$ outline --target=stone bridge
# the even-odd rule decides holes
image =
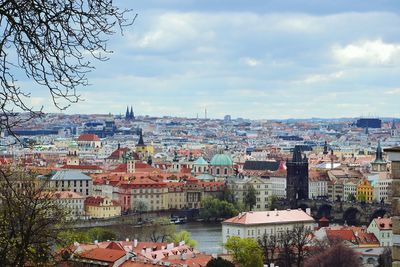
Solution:
[[[374,218],[387,216],[390,217],[391,215],[391,205],[385,204],[366,204],[346,202],[333,202],[321,200],[304,200],[298,202],[298,207],[304,210],[310,208],[313,217],[317,220],[323,217],[329,218],[330,222],[339,223],[346,223],[349,225],[368,225]]]

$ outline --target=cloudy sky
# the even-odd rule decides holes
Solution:
[[[109,61],[95,64],[97,69],[89,75],[91,86],[79,91],[85,101],[68,108],[68,113],[124,113],[127,105],[133,105],[136,114],[185,116],[190,117],[203,116],[206,107],[210,117],[220,118],[227,114],[237,117],[260,119],[285,118],[378,116],[400,116],[400,5],[398,1],[370,0],[337,0],[333,1],[311,0],[240,0],[118,0],[117,4],[132,9],[139,15],[134,25],[125,30],[124,36],[114,36],[109,46],[114,52]],[[39,90],[33,95],[32,104],[45,106],[47,111],[56,111],[48,103],[44,93]]]

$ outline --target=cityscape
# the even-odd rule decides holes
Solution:
[[[212,267],[400,267],[400,92],[399,88],[400,54],[400,5],[394,1],[379,3],[368,1],[321,3],[314,1],[220,1],[126,1],[87,0],[49,1],[5,1],[0,4],[0,104],[0,266],[17,266]]]

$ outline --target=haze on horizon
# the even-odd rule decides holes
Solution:
[[[96,69],[88,76],[91,87],[81,88],[78,93],[86,100],[72,106],[65,112],[70,114],[83,113],[124,113],[127,105],[132,105],[136,114],[156,116],[203,117],[205,107],[210,118],[221,118],[227,114],[237,117],[256,119],[317,118],[355,117],[372,115],[382,117],[399,117],[400,89],[400,6],[396,0],[390,1],[359,0],[353,1],[283,0],[266,1],[224,0],[217,3],[213,1],[143,0],[138,1],[120,0],[116,3],[129,8],[139,15],[134,25],[124,31],[124,36],[113,37],[109,46],[114,52],[108,62],[95,62]],[[52,106],[47,92],[25,78],[20,82],[32,90],[31,104],[37,107],[44,105],[44,112],[59,112]]]

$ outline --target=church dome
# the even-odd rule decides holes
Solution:
[[[217,154],[215,155],[214,155],[210,163],[211,166],[232,166],[233,164],[233,162],[230,156],[225,154]]]
[[[208,165],[208,163],[203,157],[199,157],[194,163],[196,165]]]

